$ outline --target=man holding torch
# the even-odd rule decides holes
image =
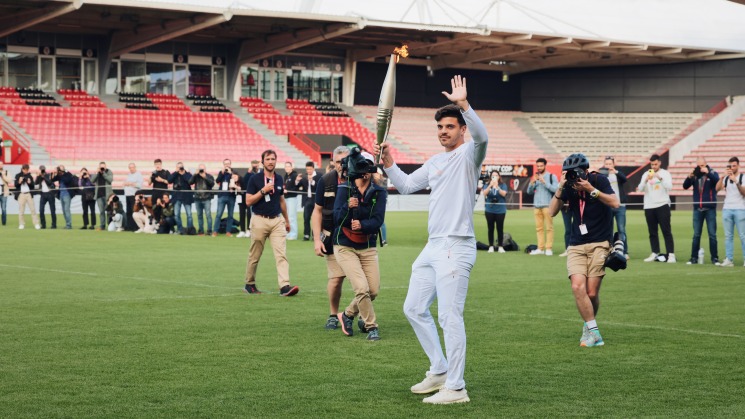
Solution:
[[[424,163],[422,167],[407,176],[394,162],[386,143],[373,146],[375,154],[380,154],[387,176],[400,193],[407,194],[430,187],[428,222],[428,242],[412,266],[409,289],[404,306],[404,312],[430,361],[430,367],[423,381],[410,388],[413,393],[420,394],[439,392],[424,399],[424,403],[439,404],[463,403],[469,401],[463,377],[465,365],[466,339],[463,315],[470,273],[476,259],[476,243],[473,224],[474,198],[481,166],[485,157],[488,140],[485,127],[467,101],[466,79],[457,74],[451,81],[452,93],[441,92],[453,103],[438,110],[435,115],[438,139],[444,150]],[[438,319],[444,335],[445,355],[441,347],[438,331],[429,308],[436,297],[438,298]],[[465,142],[466,126],[470,127],[473,141]]]

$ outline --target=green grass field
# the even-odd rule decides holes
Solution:
[[[424,405],[408,388],[422,378],[429,364],[402,312],[411,264],[426,241],[426,213],[388,213],[389,246],[380,250],[382,289],[375,306],[383,340],[371,343],[358,334],[350,338],[323,328],[328,313],[324,260],[313,255],[309,242],[289,242],[288,251],[293,282],[302,287],[298,297],[279,298],[272,253],[266,250],[259,268],[258,286],[264,295],[248,295],[241,292],[249,239],[141,235],[73,230],[17,230],[17,216],[9,216],[9,225],[1,229],[0,286],[0,418],[47,417],[475,417],[652,416],[745,417],[745,272],[738,243],[734,268],[686,265],[691,239],[690,212],[673,213],[678,264],[642,263],[650,251],[642,212],[629,212],[630,262],[628,270],[606,276],[598,322],[607,345],[589,349],[578,347],[581,325],[565,274],[565,258],[480,252],[471,279],[465,315],[468,338],[466,378],[471,404],[447,406]],[[522,247],[535,241],[531,211],[509,211],[505,227]],[[478,239],[486,241],[483,214],[476,214]],[[561,218],[557,219],[556,255],[563,250]],[[724,242],[720,223],[720,258],[724,259]],[[344,305],[352,296],[345,283]]]

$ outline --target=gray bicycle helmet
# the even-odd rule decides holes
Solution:
[[[590,165],[589,161],[584,154],[580,153],[576,153],[571,155],[565,159],[562,166],[562,170],[565,171],[571,170],[577,168],[585,169],[589,169]]]

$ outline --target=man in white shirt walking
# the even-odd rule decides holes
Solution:
[[[671,263],[676,263],[676,258],[674,252],[674,241],[671,229],[671,202],[669,193],[673,186],[671,174],[666,170],[661,168],[660,155],[655,154],[650,157],[650,169],[638,185],[637,190],[644,193],[643,206],[649,233],[649,237],[652,253],[643,261],[651,262],[656,260]],[[661,255],[658,231],[658,225],[664,238],[667,256]]]
[[[466,79],[457,74],[451,81],[452,93],[442,92],[453,104],[439,109],[435,115],[438,139],[446,151],[434,156],[410,175],[405,174],[394,162],[386,143],[382,145],[382,161],[388,177],[400,193],[407,194],[429,187],[428,242],[412,266],[409,289],[404,306],[404,311],[430,361],[430,367],[423,381],[410,388],[413,393],[420,394],[439,392],[424,399],[424,403],[441,404],[469,402],[463,377],[465,365],[466,338],[463,314],[470,273],[476,259],[476,244],[473,225],[474,196],[482,162],[485,156],[488,139],[485,127],[467,101]],[[429,309],[436,296],[438,300],[438,319],[444,335],[445,349],[443,353],[437,328]],[[466,124],[470,127],[473,141],[465,142]],[[381,150],[376,144],[373,149],[376,154]]]

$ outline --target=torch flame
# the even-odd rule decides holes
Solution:
[[[402,47],[394,49],[393,54],[396,54],[396,62],[398,62],[400,58],[400,57],[407,58],[409,54],[408,49],[408,45],[404,44]]]

